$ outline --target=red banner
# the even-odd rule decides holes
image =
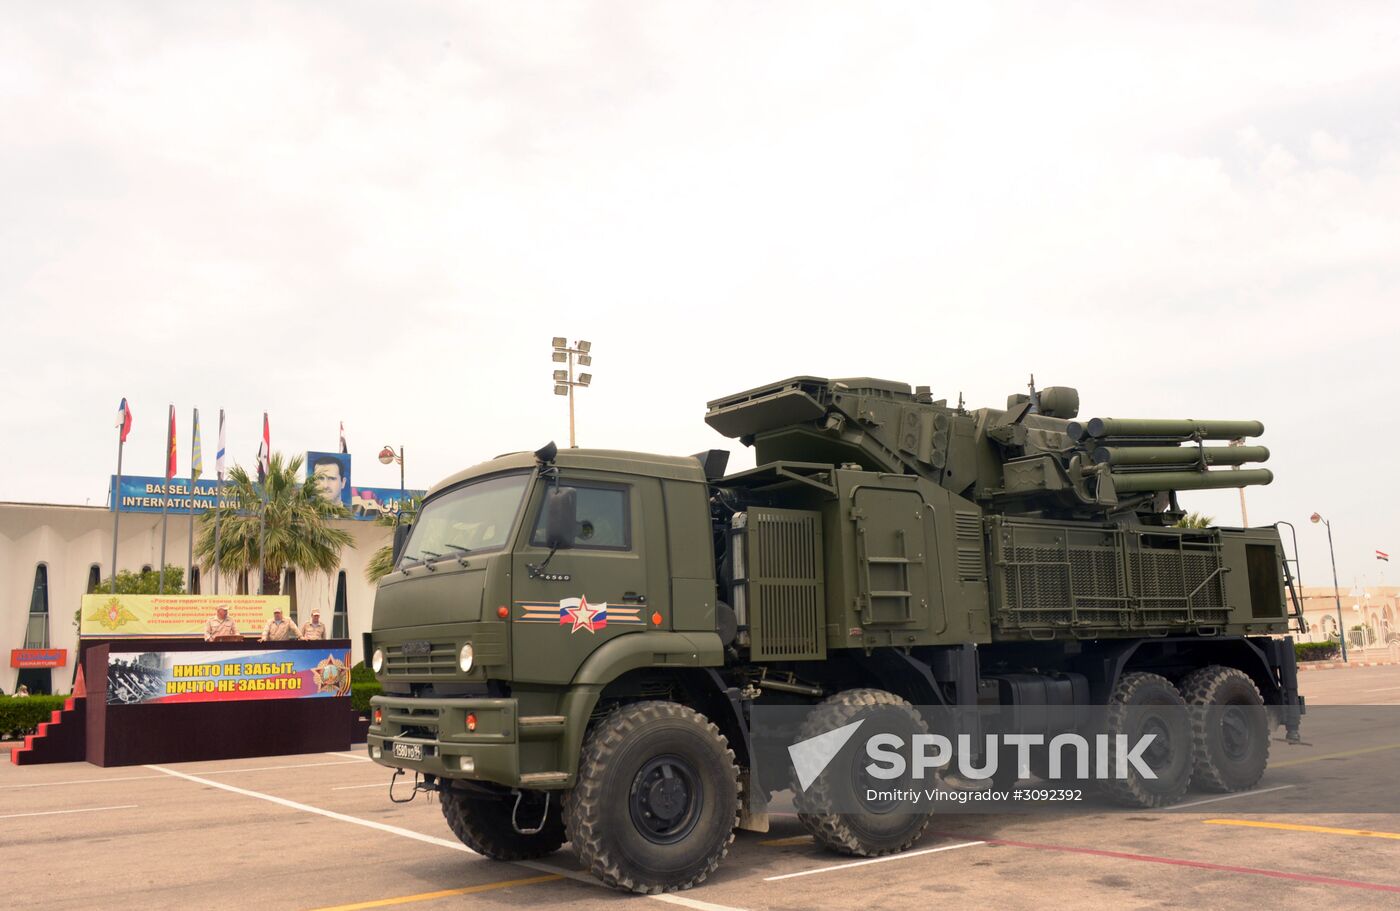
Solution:
[[[66,666],[67,649],[11,649],[11,667],[24,669],[37,668],[52,668]]]

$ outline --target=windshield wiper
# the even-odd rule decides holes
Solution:
[[[472,548],[465,547],[451,543],[447,543],[445,546],[465,554],[472,552]]]
[[[433,558],[440,558],[442,555],[438,553],[427,550],[423,550],[419,553],[425,554]],[[421,556],[418,562],[424,562]]]

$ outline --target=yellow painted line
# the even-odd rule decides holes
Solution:
[[[531,885],[564,879],[563,875],[551,874],[513,880],[489,883],[454,889],[443,890],[322,908],[315,911],[358,911],[362,909],[380,908],[456,896],[486,892],[510,887]]]
[[[813,839],[811,835],[804,835],[790,837],[762,840],[758,842],[759,845],[780,847],[785,846],[792,846],[812,843]]]
[[[1311,757],[1269,763],[1269,767],[1274,769],[1288,767],[1335,758],[1342,758],[1378,752],[1400,749],[1400,743],[1395,743],[1339,752],[1329,753]]]
[[[1340,835],[1368,837],[1395,840],[1400,840],[1400,833],[1299,824],[1262,822],[1261,821],[1224,819],[1203,820],[1207,824],[1235,826]]]

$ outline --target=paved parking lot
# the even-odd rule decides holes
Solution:
[[[898,857],[859,862],[817,850],[792,817],[777,818],[768,834],[740,833],[727,861],[705,886],[676,896],[632,897],[610,892],[582,874],[568,848],[540,863],[500,864],[478,857],[452,838],[435,803],[390,804],[387,773],[362,752],[103,769],[85,764],[22,767],[0,764],[0,852],[5,858],[7,905],[31,908],[94,907],[288,909],[399,907],[415,909],[561,906],[584,909],[660,903],[700,909],[980,907],[1267,908],[1400,907],[1400,813],[1297,813],[1321,787],[1364,808],[1366,783],[1400,773],[1400,739],[1384,724],[1343,731],[1305,723],[1306,747],[1276,744],[1270,770],[1257,792],[1229,797],[1194,793],[1182,807],[1160,812],[1080,812],[1056,815],[951,815],[937,818],[923,844]],[[1345,704],[1400,705],[1400,666],[1309,672],[1302,681],[1310,705]]]

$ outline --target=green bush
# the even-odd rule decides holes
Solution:
[[[367,667],[363,661],[352,666],[352,683],[373,683],[377,682],[377,678],[371,669]]]
[[[370,711],[370,699],[381,692],[380,685],[376,682],[352,682],[352,706],[357,713],[368,715]]]
[[[1318,643],[1295,643],[1295,651],[1298,662],[1325,660],[1336,657],[1339,652],[1338,644],[1333,641]]]
[[[67,696],[38,696],[20,697],[0,696],[0,736],[9,737],[19,737],[25,734],[34,732],[39,724],[50,720],[52,711],[63,709]]]

